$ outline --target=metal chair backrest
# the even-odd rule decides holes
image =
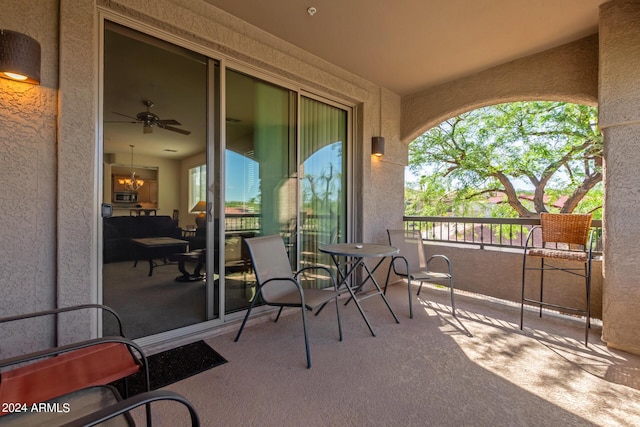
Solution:
[[[405,257],[412,271],[416,271],[425,268],[426,264],[423,244],[420,230],[388,230],[389,244],[399,249],[398,255]],[[396,274],[404,276],[408,275],[406,263],[396,260],[393,265],[394,271]]]
[[[561,214],[541,213],[540,218],[541,222],[543,243],[565,243],[571,245],[581,245],[586,248],[588,241],[591,226],[592,214]]]
[[[258,285],[275,278],[285,279],[289,279],[294,277],[292,270],[282,237],[277,235],[249,238],[244,240],[249,250],[253,267]],[[274,301],[291,290],[291,281],[283,281],[283,286],[265,286],[262,291],[262,296],[265,301]]]

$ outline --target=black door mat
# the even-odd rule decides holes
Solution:
[[[151,390],[159,389],[173,383],[187,378],[228,362],[224,358],[202,340],[146,357],[149,366],[150,384]],[[119,391],[122,396],[132,396],[146,391],[143,373],[141,372],[127,378],[128,388],[128,395],[125,391],[125,383],[124,378],[112,383]]]

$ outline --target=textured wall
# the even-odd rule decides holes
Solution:
[[[97,215],[98,209],[96,145],[97,99],[97,40],[96,11],[93,2],[86,1],[60,0],[60,66],[58,172],[59,198],[58,214],[58,305],[65,306],[97,301],[96,283],[97,277]],[[95,321],[82,314],[67,316],[59,326],[59,338],[62,343],[81,337],[87,337],[96,333]]]
[[[553,100],[595,105],[597,100],[598,82],[598,36],[594,35],[569,44],[483,71],[473,76],[440,85],[402,98],[402,114],[401,137],[404,142],[409,143],[423,132],[449,118],[480,107],[500,103],[527,100]]]
[[[640,70],[640,0],[627,0],[608,3],[601,7],[600,40],[600,89],[599,102],[600,126],[604,132],[605,184],[604,248],[605,252],[603,309],[604,325],[603,336],[609,346],[640,354],[640,336],[638,329],[640,322],[640,239],[640,175],[638,171],[640,158]]]
[[[37,86],[0,79],[0,190],[0,316],[50,309],[55,306],[55,278],[56,166],[57,52],[58,48],[57,27],[58,6],[56,1],[24,0],[3,0],[0,15],[0,28],[21,32],[35,38],[41,44],[41,84]],[[45,322],[22,322],[11,327],[0,327],[0,359],[8,355],[23,353],[26,345],[50,345],[53,341],[52,329]]]
[[[407,163],[407,145],[402,143],[399,138],[400,115],[399,110],[400,98],[395,94],[385,90],[381,90],[382,110],[378,115],[382,117],[381,128],[372,132],[374,136],[385,136],[385,155],[381,157],[371,156],[371,139],[367,140],[366,151],[363,156],[366,161],[370,162],[369,175],[364,179],[369,183],[366,202],[364,206],[364,224],[365,232],[362,241],[387,243],[388,239],[386,229],[402,227],[402,219],[404,212],[404,167]],[[370,108],[375,111],[376,106]]]

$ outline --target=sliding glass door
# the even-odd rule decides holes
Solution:
[[[293,270],[316,262],[332,268],[330,260],[318,252],[318,245],[346,241],[348,226],[347,192],[349,109],[322,99],[302,95],[299,88],[254,75],[253,70],[239,71],[204,55],[140,32],[105,20],[103,75],[103,203],[112,210],[101,219],[102,302],[113,307],[122,316],[129,338],[153,337],[149,342],[198,331],[222,321],[225,315],[247,309],[255,291],[255,280],[245,240],[255,236],[279,234],[283,239]],[[328,285],[327,275],[304,275],[304,286],[320,288]],[[102,332],[109,335],[111,325],[105,321]]]
[[[215,88],[219,75],[217,63],[202,55],[131,29],[106,21],[104,31],[103,90],[103,203],[111,207],[111,214],[102,219],[102,301],[116,310],[123,319],[125,331],[130,338],[141,338],[199,324],[219,316],[219,298],[216,288],[217,280],[208,243],[214,232],[207,217],[215,201],[210,189],[214,140],[215,122],[211,118],[218,95]],[[110,334],[110,324],[104,321],[103,334]]]

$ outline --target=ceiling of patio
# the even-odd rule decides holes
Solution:
[[[444,82],[460,78],[523,57],[574,41],[597,32],[599,5],[608,0],[346,0],[311,0],[304,2],[297,0],[206,0],[207,2],[272,34],[349,71],[401,95],[412,93]],[[306,11],[311,5],[318,11],[312,16]]]
[[[204,0],[264,30],[351,72],[402,95],[472,74],[494,66],[566,43],[597,32],[598,6],[607,0],[313,0],[304,3],[298,0]],[[206,139],[205,119],[204,100],[196,101],[197,96],[173,85],[162,76],[171,69],[166,64],[175,60],[163,59],[167,53],[153,47],[141,47],[130,41],[111,41],[112,62],[119,64],[118,70],[141,70],[137,73],[117,73],[105,81],[104,120],[104,152],[130,154],[129,145],[135,145],[136,156],[146,155],[174,159],[185,158],[203,151]],[[144,110],[143,99],[151,99],[155,104],[152,111],[163,119],[174,118],[182,124],[178,127],[193,132],[188,136],[156,128],[152,134],[143,134],[140,123],[133,123],[121,114],[131,117]],[[318,10],[313,17],[306,12],[312,5]],[[154,61],[159,61],[163,64],[154,66]]]

